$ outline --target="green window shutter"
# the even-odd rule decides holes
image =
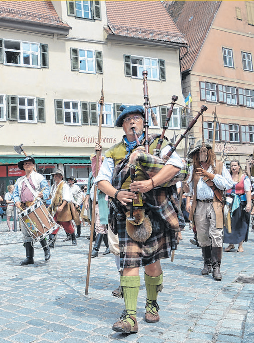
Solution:
[[[160,116],[161,126],[162,128],[165,124],[167,115],[167,107],[165,106],[160,106]]]
[[[95,51],[96,67],[96,73],[98,73],[102,74],[103,72],[103,56],[102,51]]]
[[[46,122],[45,109],[45,99],[43,98],[38,98],[36,99],[37,105],[37,122],[44,122],[44,123]]]
[[[130,77],[131,77],[131,56],[129,55],[124,55],[124,68],[125,76]]]
[[[71,60],[71,70],[74,71],[79,71],[79,50],[76,48],[70,48]]]
[[[76,12],[75,1],[67,1],[67,14],[70,16],[75,16],[76,14]]]
[[[8,109],[8,120],[13,121],[17,121],[18,119],[18,97],[16,96],[9,96],[8,99],[9,108]]]
[[[64,122],[63,105],[63,100],[55,100],[55,120],[56,124],[63,124]]]
[[[4,40],[0,39],[0,63],[3,63],[4,59],[3,48],[3,41]]]
[[[48,44],[40,44],[40,48],[41,62],[41,67],[43,68],[47,68],[49,67],[48,54]]]
[[[97,104],[96,102],[92,102],[89,104],[90,118],[90,125],[98,125],[98,117],[97,108]]]
[[[82,125],[89,125],[89,103],[87,102],[81,102],[81,117]]]
[[[166,81],[166,71],[165,64],[165,60],[160,59],[158,60],[159,68],[159,77],[161,81]]]
[[[114,122],[116,122],[116,121],[119,116],[121,112],[120,108],[122,104],[120,103],[114,103],[113,106],[114,118]]]
[[[94,19],[101,20],[101,12],[100,1],[93,1],[94,5],[93,9],[94,11],[93,16],[94,14]]]

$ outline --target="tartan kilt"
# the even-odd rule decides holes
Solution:
[[[132,268],[144,266],[151,264],[161,259],[169,258],[171,254],[171,246],[170,233],[168,228],[166,229],[167,226],[163,220],[149,211],[148,215],[152,223],[153,228],[156,227],[156,230],[153,229],[152,234],[146,242],[137,242],[130,238],[126,230],[126,220],[124,215],[122,218],[118,218],[117,225],[117,231],[119,239],[120,259],[120,268]]]

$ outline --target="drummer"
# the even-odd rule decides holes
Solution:
[[[35,162],[34,158],[30,156],[27,156],[22,160],[18,163],[18,168],[25,171],[25,175],[19,178],[14,185],[14,189],[13,196],[16,207],[23,210],[33,205],[36,199],[40,198],[47,199],[49,196],[49,189],[48,184],[44,176],[40,174],[35,171]],[[19,264],[22,265],[34,264],[34,250],[32,237],[31,237],[24,224],[21,221],[21,230],[23,234],[23,238],[26,251],[26,259]],[[40,242],[44,250],[45,257],[45,261],[48,261],[50,258],[50,250],[48,246],[45,238]]]

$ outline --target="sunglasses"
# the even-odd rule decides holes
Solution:
[[[142,119],[143,121],[143,117],[139,116],[134,116],[130,117],[127,117],[123,119],[123,122],[128,122],[132,120],[134,120],[134,122],[137,122],[141,120]]]

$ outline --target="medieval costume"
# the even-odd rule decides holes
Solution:
[[[171,245],[175,240],[175,231],[179,231],[184,225],[183,217],[178,208],[176,188],[167,184],[179,172],[183,165],[179,156],[174,152],[159,172],[147,181],[140,166],[136,166],[135,181],[131,183],[129,161],[133,152],[142,155],[149,165],[148,159],[153,160],[151,155],[144,155],[142,150],[138,148],[132,132],[132,128],[136,129],[140,144],[144,143],[143,123],[144,111],[142,106],[121,106],[122,112],[116,122],[116,126],[123,127],[126,134],[121,141],[106,152],[106,157],[101,167],[96,180],[99,189],[111,197],[110,222],[110,227],[119,238],[120,262],[120,267],[123,271],[120,277],[120,282],[125,303],[125,310],[120,320],[113,325],[112,329],[117,332],[134,333],[138,331],[138,325],[136,319],[136,310],[140,281],[138,271],[141,266],[145,266],[145,280],[147,295],[145,321],[153,323],[159,321],[157,295],[162,289],[163,276],[160,264],[160,259],[169,258],[171,253]],[[158,136],[149,136],[149,152],[153,155],[153,149],[157,146]],[[160,157],[164,156],[170,149],[168,142],[164,142]],[[134,205],[134,221],[130,214],[132,201]],[[155,167],[150,163],[151,168]]]
[[[64,228],[65,232],[71,235],[72,243],[74,245],[78,244],[77,243],[75,235],[75,230],[72,222],[73,216],[71,210],[72,194],[71,194],[69,186],[64,182],[63,177],[63,173],[59,168],[53,173],[55,181],[51,189],[50,195],[52,200],[51,204],[48,209],[54,218],[57,223]],[[49,247],[54,247],[55,237],[58,232],[60,228],[55,229],[50,236],[52,242]]]
[[[72,196],[73,197],[71,210],[72,210],[74,221],[76,225],[77,229],[76,239],[77,238],[79,238],[81,234],[81,222],[80,220],[81,206],[83,202],[83,194],[81,188],[76,184],[74,183],[76,182],[75,178],[71,176],[72,177],[67,178],[68,185],[69,185]]]
[[[234,249],[234,244],[239,244],[238,251],[243,252],[242,243],[248,241],[248,236],[250,219],[251,201],[251,184],[250,180],[248,176],[242,173],[239,161],[235,160],[230,162],[230,172],[232,176],[234,184],[232,188],[227,191],[227,199],[226,204],[230,204],[229,207],[230,211],[228,215],[230,216],[230,220],[225,223],[231,226],[224,229],[224,242],[230,244],[224,251],[228,252]]]
[[[31,156],[26,156],[23,160],[18,163],[19,169],[26,171],[26,175],[19,177],[14,186],[13,198],[15,203],[16,207],[21,208],[24,210],[34,204],[35,200],[39,197],[43,197],[43,199],[47,199],[49,196],[49,187],[47,182],[43,175],[39,174],[34,170],[35,166],[35,161]],[[34,264],[34,253],[33,240],[22,221],[20,221],[21,229],[23,236],[24,243],[26,250],[26,259],[20,263],[23,265]],[[48,246],[45,238],[39,242],[44,250],[45,257],[45,261],[48,261],[50,258],[50,250]]]
[[[202,249],[202,253],[204,258],[204,267],[202,271],[202,275],[208,275],[213,270],[213,275],[214,279],[220,281],[222,278],[220,271],[223,241],[223,216],[222,191],[231,188],[233,184],[231,176],[225,166],[220,162],[216,161],[210,145],[206,144],[205,146],[198,145],[189,153],[189,157],[193,159],[193,164],[190,168],[189,173],[189,177],[187,181],[190,191],[186,195],[187,197],[186,208],[190,210],[190,219],[196,227],[198,243]],[[193,197],[192,206],[190,207],[190,197]]]

